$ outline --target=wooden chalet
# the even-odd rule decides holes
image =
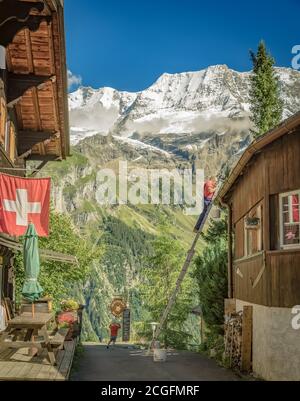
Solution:
[[[69,130],[67,92],[67,76],[65,46],[63,0],[21,0],[1,0],[0,5],[0,172],[16,175],[24,176],[27,162],[33,160],[37,162],[37,170],[43,167],[48,161],[63,160],[69,155]],[[1,236],[0,241],[0,276],[1,286],[5,296],[13,298],[13,241]]]
[[[242,311],[244,307],[252,307],[252,329],[248,336],[251,343],[248,347],[248,353],[252,352],[252,363],[255,374],[268,380],[300,380],[300,332],[292,327],[293,308],[300,303],[300,153],[300,112],[285,121],[276,128],[254,141],[244,153],[219,193],[219,201],[227,206],[229,211],[229,256],[228,270],[229,286],[227,306],[230,305],[232,313]]]
[[[65,49],[64,18],[63,0],[0,0],[0,172],[20,176],[33,176],[50,161],[61,161],[70,155],[69,135],[66,56]],[[0,380],[65,380],[68,376],[74,352],[75,342],[70,342],[57,354],[56,367],[41,355],[33,361],[28,352],[21,349],[15,354],[12,349],[0,350]],[[14,254],[22,248],[16,239],[0,234],[0,303],[6,306],[6,319],[12,322],[14,293]],[[48,259],[72,263],[76,262],[74,257],[41,250],[41,255]],[[26,169],[28,161],[35,161],[35,173],[28,175]]]

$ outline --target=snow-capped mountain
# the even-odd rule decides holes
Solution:
[[[92,136],[98,133],[107,134],[115,123],[126,111],[135,100],[138,94],[125,92],[118,92],[117,90],[107,87],[97,90],[90,88],[85,88],[81,87],[76,92],[69,94],[69,103],[71,126],[71,137],[73,144],[89,136]]]
[[[249,74],[245,73],[240,74],[233,71],[224,66],[215,66],[202,71],[178,74],[163,74],[155,84],[138,95],[133,107],[119,120],[115,128],[120,134],[129,135],[134,131],[145,134],[153,131],[162,134],[178,133],[178,134],[199,132],[209,130],[213,127],[224,129],[225,119],[248,117],[249,108],[247,96],[249,91]]]
[[[72,142],[75,143],[87,136],[93,135],[97,133],[118,135],[129,137],[134,134],[141,136],[145,135],[222,133],[230,131],[248,131],[250,127],[249,116],[249,95],[250,73],[241,73],[234,71],[223,65],[217,65],[198,72],[189,72],[177,74],[163,74],[150,88],[138,93],[119,92],[111,88],[102,88],[98,90],[82,87],[70,95],[70,113]],[[276,68],[280,81],[281,93],[284,103],[284,118],[300,110],[300,72],[286,68]]]

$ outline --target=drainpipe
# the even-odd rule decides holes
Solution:
[[[233,215],[232,210],[232,206],[223,199],[222,198],[218,200],[222,206],[227,208],[228,212],[227,230],[228,242],[228,267],[227,271],[228,281],[228,299],[233,299],[234,297],[233,282],[233,228],[232,219]]]
[[[234,297],[233,290],[233,237],[232,216],[232,207],[229,205],[227,205],[228,211],[228,298],[231,299]]]

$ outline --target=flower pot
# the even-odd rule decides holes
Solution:
[[[77,312],[75,311],[63,311],[58,313],[57,318],[58,323],[67,323],[71,325],[78,320],[77,319]]]

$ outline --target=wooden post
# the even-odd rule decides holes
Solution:
[[[242,371],[246,372],[250,372],[252,368],[252,342],[253,320],[253,306],[244,306],[243,311],[242,335],[242,346],[241,367]]]
[[[271,247],[270,246],[270,190],[270,181],[269,166],[267,158],[265,153],[264,158],[264,196],[262,216],[261,215],[262,222],[261,226],[262,234],[262,241],[263,243],[262,250],[269,251]]]

